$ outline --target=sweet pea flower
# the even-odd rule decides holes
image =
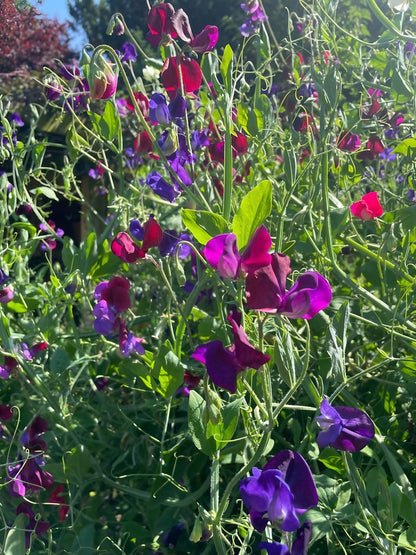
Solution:
[[[25,544],[26,550],[30,548],[31,542],[31,536],[35,533],[39,537],[45,534],[48,530],[50,526],[49,522],[43,521],[37,519],[35,514],[30,503],[25,501],[18,505],[16,511],[16,515],[25,514],[29,521],[28,526],[25,530]]]
[[[146,179],[146,183],[153,191],[157,195],[161,198],[173,203],[180,194],[180,190],[179,190],[169,183],[161,176],[159,172],[153,171],[149,173]]]
[[[361,151],[357,153],[357,159],[362,160],[373,160],[380,154],[385,151],[385,147],[380,138],[376,135],[371,135],[368,140],[366,144],[366,149]]]
[[[170,121],[169,114],[169,108],[168,108],[165,95],[160,93],[154,93],[149,100],[149,117],[153,123],[158,123],[163,125],[167,125]]]
[[[65,487],[62,483],[53,490],[48,500],[48,503],[58,504],[59,508],[58,510],[59,514],[59,519],[62,523],[64,521],[69,511],[69,506],[66,502],[64,493]]]
[[[322,431],[318,434],[317,441],[318,445],[323,448],[329,446],[340,450],[352,452],[358,451],[364,448],[375,435],[375,431],[373,422],[366,413],[359,409],[341,406],[332,407],[325,397],[320,406],[321,415],[315,419]]]
[[[137,59],[137,52],[133,44],[129,42],[125,42],[122,46],[124,53],[121,59],[123,63],[124,62],[133,61],[134,63]]]
[[[123,277],[114,277],[109,281],[105,281],[98,284],[95,290],[94,295],[98,302],[93,310],[93,314],[96,318],[94,322],[94,329],[98,334],[106,336],[119,327],[120,319],[116,317],[122,312],[128,309],[131,304],[129,293],[130,283],[128,279]]]
[[[145,354],[145,350],[141,343],[142,343],[144,339],[133,336],[131,332],[128,331],[124,320],[120,322],[119,333],[119,346],[120,350],[124,357],[129,357],[134,351],[141,355]]]
[[[375,219],[383,214],[383,209],[378,199],[378,192],[371,192],[362,196],[361,200],[352,204],[350,207],[352,214],[357,217],[364,221]]]
[[[181,91],[181,77],[185,94],[189,93],[193,93],[201,86],[202,80],[202,71],[197,61],[182,55],[179,58],[179,63],[181,68],[181,76],[179,72],[178,61],[177,56],[165,58],[166,59],[162,67],[161,74],[162,83],[170,99],[173,100],[177,93]]]
[[[174,15],[175,11],[173,7],[170,3],[160,3],[153,6],[149,12],[147,20],[149,31],[146,35],[146,39],[152,46],[157,47],[162,42],[168,44],[172,38],[176,38],[177,34],[173,26],[172,17]]]
[[[4,358],[3,365],[0,365],[0,378],[8,379],[9,378],[12,371],[18,366],[18,362],[15,358],[8,355],[4,355]]]
[[[5,288],[0,290],[0,303],[2,304],[6,304],[10,302],[14,297],[14,292],[12,288],[11,287],[7,287]]]
[[[265,542],[260,542],[258,546],[261,549],[265,549],[268,555],[307,555],[307,548],[312,535],[313,526],[311,520],[306,520],[302,526],[296,531],[296,537],[293,543],[290,552],[287,545],[276,542],[271,543]]]
[[[337,140],[336,146],[341,150],[348,152],[354,152],[360,148],[361,144],[360,137],[356,134],[354,134],[347,130],[344,130],[339,136]]]
[[[195,37],[189,43],[193,51],[198,53],[202,53],[210,51],[216,46],[218,39],[218,28],[215,26],[208,25]]]
[[[291,532],[297,530],[300,525],[298,515],[317,505],[318,499],[316,488],[311,471],[305,460],[299,453],[286,450],[274,456],[261,470],[253,466],[252,475],[240,481],[240,491],[243,502],[250,510],[250,517],[253,527],[260,532],[264,531],[269,521],[280,524],[282,531]]]
[[[215,269],[217,269],[221,277],[235,279],[241,275],[253,272],[264,266],[267,266],[271,261],[271,256],[268,252],[272,243],[270,235],[263,224],[254,233],[242,255],[238,252],[236,235],[232,233],[223,234],[215,237],[208,241],[202,252],[208,263]]]
[[[144,223],[142,228],[143,232],[143,237],[141,246],[137,245],[126,232],[121,232],[117,234],[111,245],[111,251],[125,262],[132,263],[136,262],[140,258],[145,258],[147,252],[150,248],[158,246],[162,240],[163,236],[163,232],[160,226],[155,219],[153,215],[150,215],[149,219]],[[137,223],[140,224],[136,219],[133,224],[133,229],[136,229],[138,233],[140,232]]]
[[[291,271],[289,256],[274,252],[271,256],[271,264],[263,267],[253,273],[249,273],[246,278],[246,286],[247,306],[251,309],[267,312],[276,313],[295,319],[300,318],[309,319],[328,306],[332,297],[331,287],[325,278],[319,273],[312,271],[308,271],[301,275],[290,289],[286,292],[286,283],[287,277]]]
[[[237,388],[237,377],[240,372],[249,367],[257,370],[264,364],[271,360],[269,356],[254,348],[249,342],[244,330],[241,325],[241,313],[236,311],[232,311],[227,319],[231,323],[234,339],[234,343],[226,349],[220,340],[216,340],[200,345],[191,356],[192,357],[205,365],[209,376],[214,384],[227,390],[232,393],[235,393]]]

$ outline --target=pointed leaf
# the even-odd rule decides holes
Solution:
[[[243,198],[238,211],[233,218],[232,226],[232,230],[237,237],[237,245],[239,250],[243,249],[247,244],[254,232],[264,221],[271,214],[272,202],[272,186],[269,181],[263,180]]]
[[[226,221],[222,216],[206,211],[200,211],[188,209],[182,209],[182,220],[184,224],[197,240],[200,244],[205,245],[211,238],[224,233],[228,231],[228,225]]]

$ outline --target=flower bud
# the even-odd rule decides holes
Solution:
[[[99,62],[95,61],[90,64],[90,69],[88,77],[89,85],[91,91],[91,95],[94,100],[101,99],[105,99],[111,97],[116,92],[117,86],[117,76],[114,72],[110,64],[100,57]]]

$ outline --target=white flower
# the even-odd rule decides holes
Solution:
[[[388,0],[388,4],[390,8],[396,10],[400,12],[405,12],[409,7],[409,0]]]
[[[151,82],[157,80],[159,76],[160,72],[160,70],[148,65],[146,65],[143,69],[143,77],[146,81],[150,81]]]

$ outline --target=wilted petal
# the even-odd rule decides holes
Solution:
[[[174,29],[177,34],[183,41],[188,42],[192,41],[193,37],[193,34],[191,29],[189,20],[188,16],[183,9],[179,8],[173,15],[171,19],[172,23]]]
[[[191,356],[193,358],[201,362],[205,365],[209,376],[214,384],[235,394],[237,387],[237,374],[243,369],[238,363],[235,356],[232,352],[225,348],[221,341],[215,340],[199,346]]]

